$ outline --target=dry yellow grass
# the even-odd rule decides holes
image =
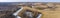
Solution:
[[[53,11],[50,10],[52,9],[44,10],[40,10],[33,8],[27,7],[23,7],[24,9],[17,15],[22,16],[22,13],[26,10],[28,10],[36,12],[42,13],[42,17],[40,18],[60,18],[60,5],[56,5],[57,8]]]
[[[53,11],[47,10],[49,11],[44,10],[40,10],[32,8],[27,7],[29,8],[28,9],[32,11],[36,11],[42,13],[42,15],[43,13],[42,18],[60,18],[60,11],[56,9],[57,10]]]

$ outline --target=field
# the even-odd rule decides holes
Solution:
[[[60,3],[58,2],[7,2],[5,3],[0,3],[0,18],[17,18],[15,17],[20,16],[26,18],[29,16],[24,17],[22,13],[26,12],[26,10],[32,11],[34,15],[33,14],[34,18],[36,18],[36,15],[38,15],[38,13],[43,15],[39,18],[60,18]],[[16,16],[13,15],[13,13],[14,13],[20,9],[21,9],[22,6],[23,8],[23,10],[19,12],[20,13]],[[32,14],[31,13],[31,15],[32,15]]]

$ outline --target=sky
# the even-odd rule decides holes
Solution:
[[[0,0],[0,2],[60,2],[60,0]]]

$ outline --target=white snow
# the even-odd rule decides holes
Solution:
[[[20,9],[14,13],[13,14],[13,15],[18,17],[15,18],[22,18],[18,16],[18,14],[23,8],[22,6],[21,9]]]

